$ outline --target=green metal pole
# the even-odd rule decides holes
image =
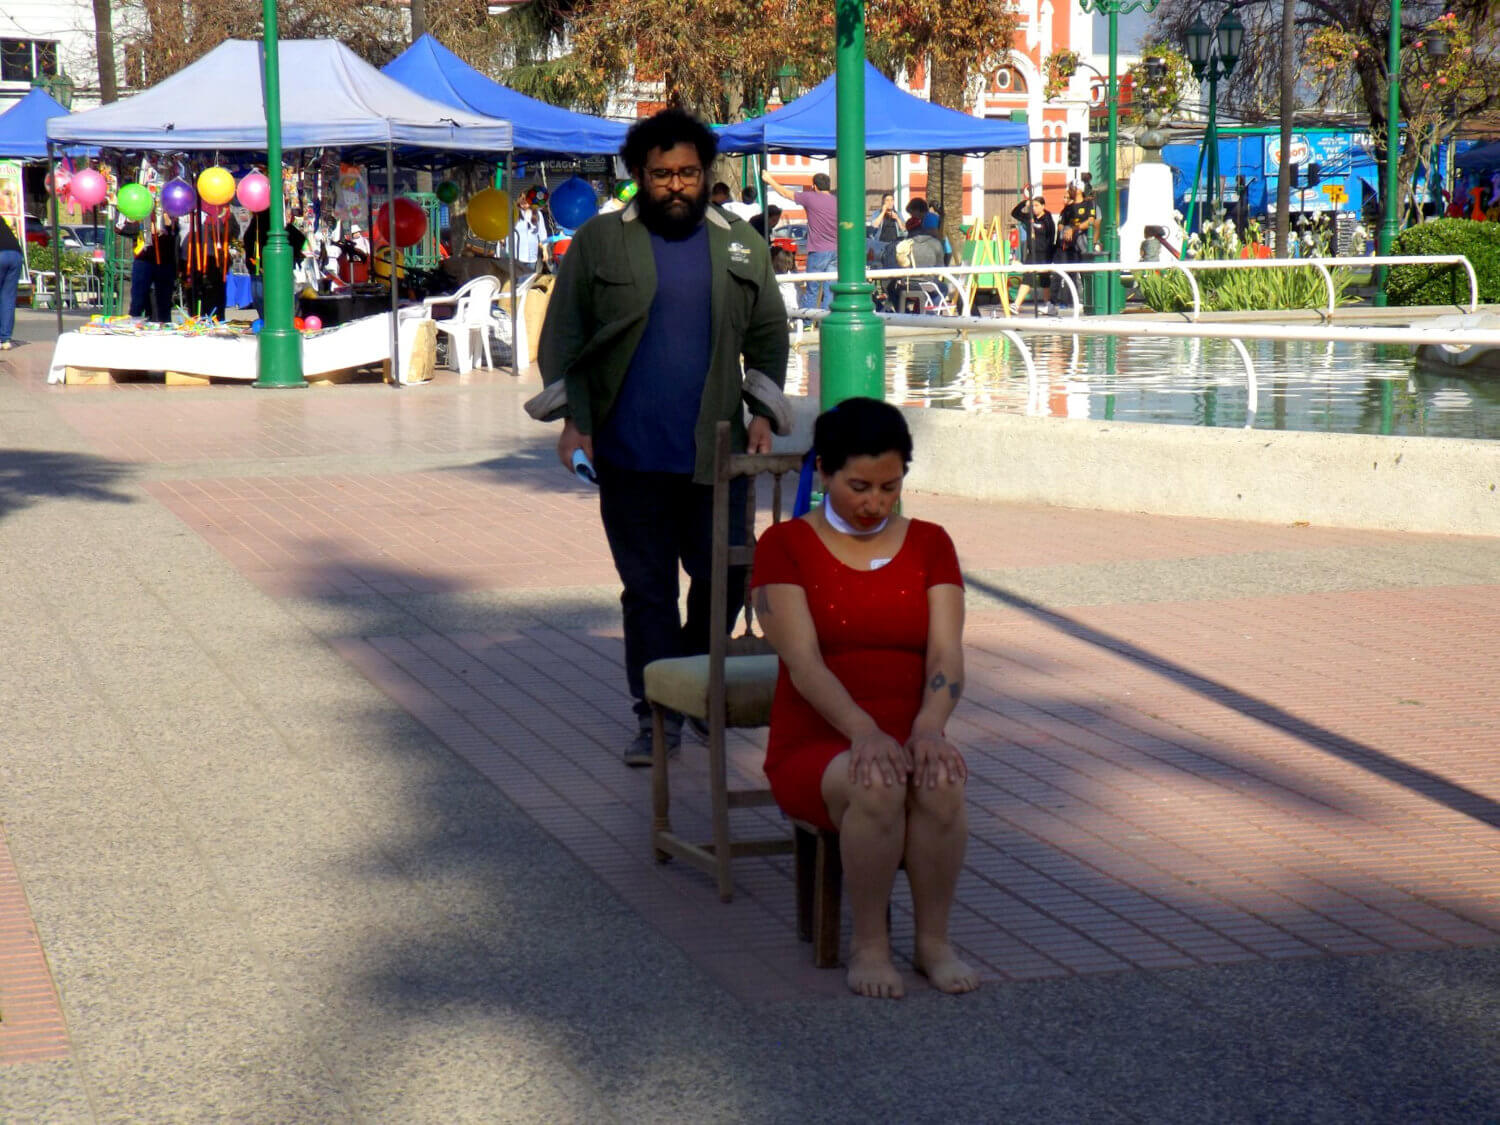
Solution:
[[[1118,262],[1120,258],[1120,225],[1119,186],[1117,180],[1118,156],[1118,26],[1119,0],[1107,0],[1108,32],[1108,128],[1106,156],[1109,196],[1103,242],[1104,255],[1108,262]],[[1111,271],[1106,273],[1104,310],[1107,315],[1118,314],[1124,308],[1119,273]]]
[[[55,189],[50,199],[50,217],[51,239],[50,246],[53,257],[53,292],[52,297],[56,314],[56,329],[59,336],[63,333],[61,253],[63,253],[59,226],[60,220],[59,213],[60,207],[59,194]],[[53,145],[50,139],[47,144],[48,162],[53,178],[54,189],[58,181],[58,168]],[[19,237],[25,238],[24,228]]]
[[[265,110],[267,129],[267,175],[270,187],[270,202],[264,218],[270,226],[261,264],[264,299],[264,323],[258,338],[258,378],[254,386],[262,388],[307,387],[302,371],[301,337],[293,325],[293,254],[286,234],[283,190],[279,74],[279,47],[276,0],[262,0],[264,31],[263,53]]]
[[[865,117],[864,94],[865,34],[863,0],[836,0],[837,192],[838,235],[837,254],[838,273],[830,314],[820,322],[821,381],[820,402],[825,410],[848,398],[859,396],[884,398],[884,326],[873,310],[872,287],[865,278]]]
[[[1217,84],[1219,75],[1217,57],[1211,56],[1208,63],[1209,95],[1206,162],[1207,168],[1207,179],[1203,222],[1216,222],[1218,213],[1215,207],[1215,197],[1218,184],[1218,140],[1216,110],[1217,106]]]
[[[1391,13],[1388,37],[1388,107],[1386,168],[1383,195],[1383,212],[1377,247],[1379,255],[1389,255],[1399,233],[1398,168],[1400,145],[1400,84],[1401,0],[1391,0]],[[1383,307],[1387,304],[1386,286],[1388,270],[1383,266],[1378,269],[1373,304]]]

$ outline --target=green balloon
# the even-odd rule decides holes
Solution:
[[[435,194],[440,201],[446,204],[454,203],[458,199],[460,192],[458,185],[451,181],[442,181],[435,187]]]
[[[133,221],[143,220],[152,212],[154,205],[153,197],[146,187],[138,183],[129,183],[120,187],[116,201],[117,210],[126,218]]]

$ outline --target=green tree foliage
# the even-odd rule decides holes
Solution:
[[[1480,303],[1500,302],[1500,224],[1462,219],[1444,219],[1408,228],[1399,236],[1392,252],[1399,255],[1427,255],[1462,254],[1468,258],[1476,271]],[[1462,266],[1393,266],[1389,274],[1387,290],[1389,303],[1393,305],[1445,305],[1468,301],[1468,280]]]

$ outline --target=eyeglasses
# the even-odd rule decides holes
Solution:
[[[685,185],[697,184],[702,178],[704,170],[700,167],[688,167],[677,169],[660,168],[646,169],[647,174],[654,184],[665,186],[671,182],[674,178],[679,180]]]

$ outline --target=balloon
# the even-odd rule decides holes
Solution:
[[[549,198],[549,192],[544,186],[537,186],[530,189],[526,194],[534,206],[544,206],[547,202]]]
[[[551,195],[551,212],[557,224],[566,229],[576,229],[597,213],[598,205],[593,187],[584,179],[574,176],[557,187]]]
[[[169,216],[182,217],[191,213],[197,206],[197,194],[192,185],[182,179],[173,179],[162,186],[160,198],[163,209]]]
[[[197,178],[197,187],[199,196],[205,203],[217,205],[227,204],[235,195],[235,182],[231,173],[223,167],[215,166],[204,170]]]
[[[458,199],[460,192],[458,185],[451,181],[442,181],[435,187],[435,194],[440,201],[447,204],[452,204]]]
[[[293,323],[294,329],[300,331],[304,330],[306,326],[304,318],[300,317],[294,317]]]
[[[392,251],[389,246],[382,246],[373,253],[372,271],[375,276],[381,278],[389,278],[390,272],[390,263]],[[406,274],[401,251],[395,250],[396,271],[398,279],[404,278]]]
[[[84,168],[75,173],[70,182],[69,187],[74,203],[83,208],[92,208],[104,201],[108,192],[108,185],[104,176],[97,170],[90,168]]]
[[[508,236],[511,226],[511,202],[507,192],[492,188],[483,190],[469,199],[467,211],[468,226],[475,236],[486,241],[501,241]]]
[[[392,242],[399,247],[408,247],[420,242],[426,232],[428,224],[425,212],[415,201],[405,197],[399,197],[391,204],[382,205],[373,216],[372,229],[377,241]],[[394,226],[394,238],[388,234],[388,226]],[[389,215],[394,212],[394,224],[389,223]]]
[[[117,194],[116,203],[117,210],[127,219],[138,222],[149,216],[154,208],[154,200],[149,190],[139,183],[129,183],[121,186]]]
[[[46,177],[46,187],[49,192],[60,193],[64,196],[69,195],[72,176],[71,172],[64,168],[60,168],[54,173],[49,173]]]
[[[303,318],[303,325],[307,331],[317,331],[322,329],[323,325],[319,316],[311,315]]]
[[[236,195],[241,205],[251,212],[263,212],[269,207],[271,186],[266,176],[259,172],[252,172],[244,177],[239,183]]]
[[[637,194],[638,188],[637,182],[633,180],[621,180],[617,184],[614,194],[617,200],[628,203]]]
[[[252,333],[259,334],[262,330],[264,326],[264,320],[260,318],[257,318],[251,322],[250,327]]]

